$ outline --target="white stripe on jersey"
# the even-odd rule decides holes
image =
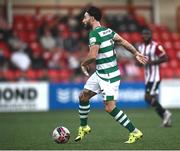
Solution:
[[[99,32],[97,33],[101,36],[99,37],[103,37],[112,33],[112,30],[111,29],[107,29],[107,30]]]
[[[103,42],[102,42],[100,46],[100,48],[105,48],[106,47],[111,46],[113,41],[112,40],[108,40]]]
[[[145,68],[145,83],[150,82],[155,82],[160,81],[160,78],[159,65],[147,65]],[[149,58],[149,60],[153,61],[158,59],[158,57],[155,52],[158,45],[159,44],[153,41],[150,44],[146,45],[143,43],[138,47],[139,51]]]
[[[111,78],[116,77],[120,75],[120,70],[117,70],[111,73],[109,73],[109,77]]]
[[[105,79],[113,78],[120,75],[120,70],[116,70],[118,71],[115,71],[111,73],[107,74],[103,74],[97,73],[100,77],[107,78]]]
[[[103,53],[99,53],[96,59],[101,59],[110,57],[114,56],[114,51],[110,51]]]
[[[117,61],[115,60],[113,61],[108,63],[100,64],[101,65],[96,64],[96,69],[99,70],[108,68],[113,67],[117,65]]]
[[[155,89],[157,85],[157,82],[154,82],[152,87],[150,91],[150,94],[153,95],[155,94]]]

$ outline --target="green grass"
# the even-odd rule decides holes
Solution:
[[[18,113],[0,113],[0,150],[12,149],[17,150],[21,149],[26,150],[68,150],[92,150],[98,149],[103,150],[112,150],[110,149],[119,150],[132,150],[141,149],[145,150],[147,149],[151,150],[170,149],[168,150],[176,149],[180,149],[180,110],[172,110],[173,114],[173,127],[169,128],[159,128],[160,120],[153,110],[147,109],[140,109],[138,110],[125,110],[125,112],[135,124],[139,128],[143,131],[144,135],[143,139],[134,144],[124,144],[123,142],[127,140],[128,136],[128,131],[122,127],[116,122],[106,113],[100,110],[92,110],[89,116],[89,125],[91,126],[92,130],[91,134],[87,136],[84,140],[78,143],[74,142],[74,139],[77,133],[77,129],[79,125],[79,118],[78,113],[74,110],[68,110],[49,112]],[[57,144],[52,141],[51,134],[52,130],[56,127],[61,125],[67,127],[71,133],[71,138],[67,144]]]

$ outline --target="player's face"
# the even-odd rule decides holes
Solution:
[[[89,29],[91,26],[90,22],[91,18],[91,16],[86,12],[84,15],[84,17],[82,21],[83,24],[86,29]]]
[[[152,38],[152,34],[149,32],[142,32],[142,35],[144,42],[150,42]]]

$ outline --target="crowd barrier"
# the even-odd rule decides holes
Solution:
[[[163,106],[169,108],[180,108],[180,80],[176,79],[170,80],[166,79],[161,82],[160,93],[160,101]]]
[[[47,111],[51,110],[72,109],[78,109],[78,97],[80,92],[83,88],[83,84],[73,84],[75,83],[63,84],[59,83],[59,84],[43,82],[20,82],[16,83],[8,82],[1,82],[0,87],[0,112],[10,112],[33,111]],[[118,107],[123,108],[144,108],[149,107],[144,100],[144,86],[143,82],[122,82],[119,89],[119,95],[117,101]],[[160,88],[160,101],[163,106],[170,108],[175,108],[180,107],[180,80],[176,81],[171,80],[169,81],[162,81]],[[104,108],[103,100],[101,95],[97,95],[91,99],[91,108]]]
[[[14,83],[10,82],[4,83],[1,82],[0,85],[0,111],[3,112],[18,111],[16,112],[23,111],[46,111],[49,109],[48,98],[49,94],[48,89],[48,83],[32,83],[26,82]]]
[[[69,109],[78,107],[78,97],[80,92],[83,88],[83,84],[50,84],[50,99],[49,97],[50,103],[50,109],[64,109],[68,108]],[[117,105],[124,108],[125,107],[146,107],[147,105],[144,101],[144,84],[142,83],[121,83],[120,87],[119,94],[117,102]],[[97,95],[92,98],[90,102],[91,102],[91,107],[94,108],[103,108],[103,102],[102,97],[101,95]]]

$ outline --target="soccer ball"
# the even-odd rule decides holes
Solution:
[[[70,133],[68,129],[66,127],[62,126],[58,127],[57,127],[53,130],[52,135],[52,137],[55,142],[59,144],[60,143],[67,143],[70,137]]]

